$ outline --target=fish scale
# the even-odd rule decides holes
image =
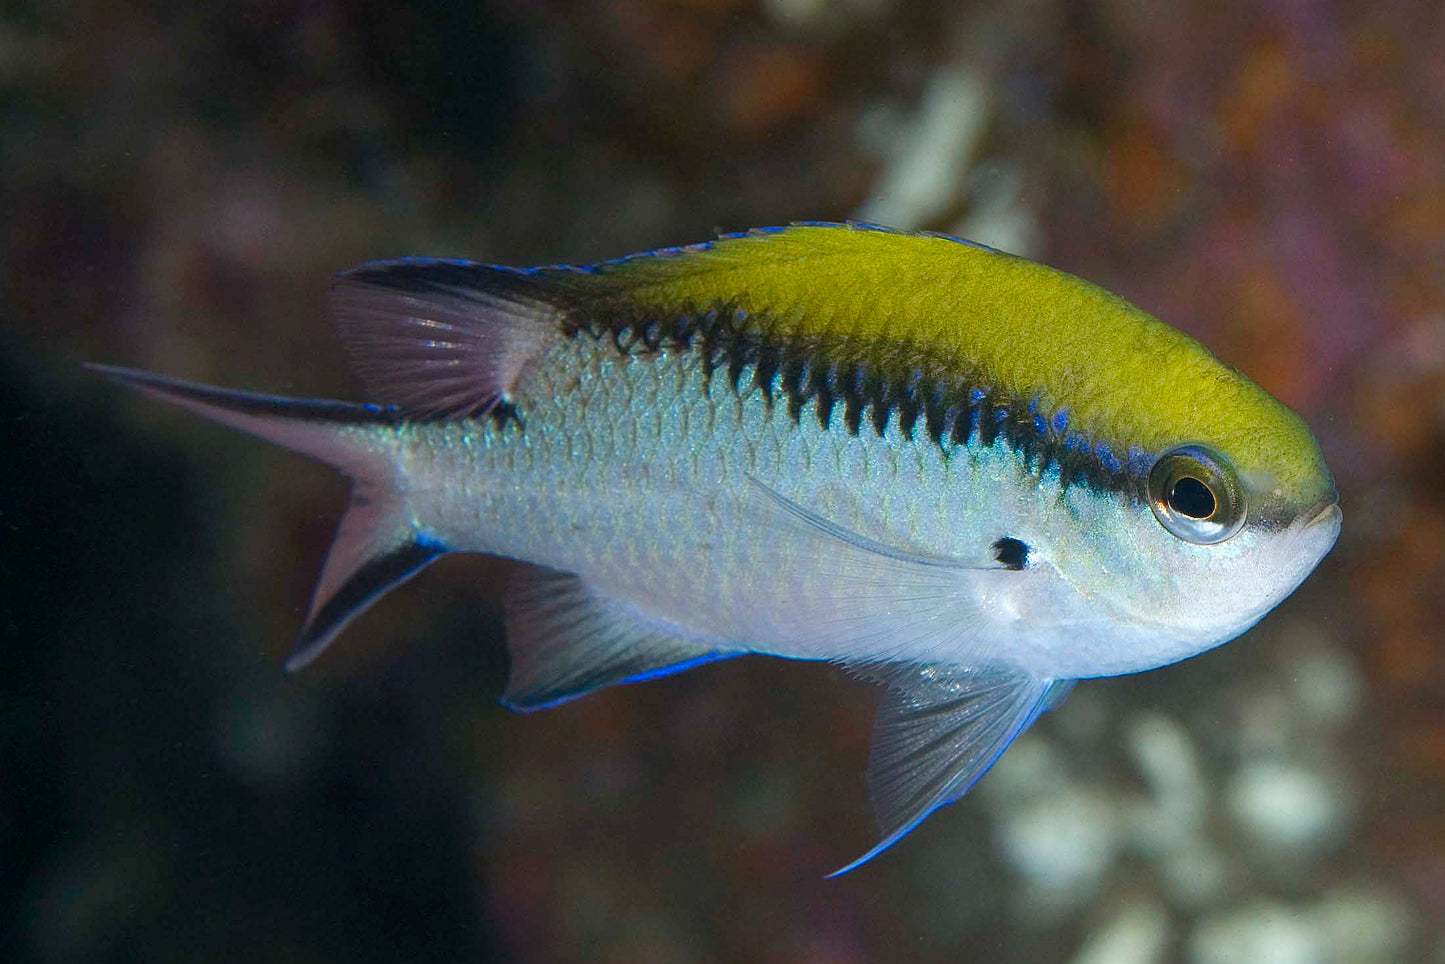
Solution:
[[[453,424],[417,425],[396,437],[409,441],[394,457],[407,477],[405,490],[418,493],[411,510],[440,541],[455,551],[506,554],[581,577],[645,613],[678,623],[684,620],[719,645],[752,644],[769,652],[803,658],[830,658],[841,642],[827,634],[809,638],[805,626],[828,617],[836,591],[805,580],[788,589],[797,611],[782,623],[755,611],[756,585],[733,574],[780,570],[816,575],[788,560],[787,547],[778,545],[775,514],[749,497],[753,480],[795,501],[811,492],[813,507],[836,524],[911,551],[928,545],[941,556],[993,561],[977,551],[1012,533],[1043,547],[1051,517],[1062,513],[1057,473],[1040,482],[1026,458],[1002,445],[944,448],[892,428],[883,435],[845,431],[838,411],[825,429],[811,417],[794,421],[759,388],[723,389],[695,355],[623,356],[608,342],[579,337],[556,346],[512,391],[521,421],[482,422],[481,445],[457,446]],[[917,652],[898,646],[895,658],[968,661],[970,640],[924,638]],[[447,479],[504,476],[510,485],[486,489],[474,500],[453,499]],[[655,412],[687,411],[696,430],[673,436],[656,433]],[[979,505],[939,530],[928,521],[951,518],[936,511],[951,491],[955,509],[974,495]],[[695,514],[693,495],[706,492],[714,508],[704,525]],[[569,451],[579,437],[593,455],[579,462]],[[862,578],[842,569],[828,573],[838,584]],[[809,597],[825,600],[815,612],[806,605]]]
[[[743,233],[584,267],[513,268],[413,258],[364,264],[335,279],[331,304],[353,364],[379,406],[255,395],[110,367],[98,371],[156,397],[330,464],[352,479],[352,501],[322,573],[291,669],[306,665],[366,606],[446,552],[484,552],[524,562],[503,593],[511,671],[502,702],[516,710],[541,710],[607,685],[653,679],[716,659],[752,654],[833,661],[884,685],[868,776],[882,839],[843,871],[871,859],[974,784],[1018,735],[1081,679],[1150,669],[1194,655],[1243,633],[1300,583],[1335,542],[1341,522],[1331,477],[1304,422],[1199,344],[1113,295],[1068,274],[954,238],[812,223]]]

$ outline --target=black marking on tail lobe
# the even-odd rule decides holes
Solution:
[[[372,558],[354,572],[311,618],[286,663],[288,670],[297,670],[311,662],[348,623],[389,590],[410,578],[447,550],[439,543],[423,540],[405,542],[385,554]]]
[[[291,399],[217,388],[144,372],[101,366],[88,366],[102,375],[189,410],[201,416],[328,464],[352,479],[352,501],[341,522],[313,597],[312,608],[298,645],[287,662],[288,669],[298,669],[315,658],[352,618],[392,587],[410,577],[447,549],[417,529],[396,489],[392,462],[368,442],[394,430],[404,417],[397,409],[316,399]],[[360,423],[381,427],[362,430],[352,428]]]
[[[85,362],[83,367],[113,381],[158,394],[174,403],[191,401],[219,410],[260,417],[298,418],[334,424],[396,424],[404,420],[401,411],[394,407],[322,399],[286,397],[234,390],[173,378],[143,371]]]

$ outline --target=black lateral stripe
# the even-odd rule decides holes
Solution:
[[[843,382],[842,400],[844,404],[843,423],[847,432],[852,435],[858,435],[861,429],[864,400],[859,392],[854,378],[850,377]]]
[[[967,404],[957,404],[950,407],[945,421],[949,431],[949,441],[955,445],[966,445],[971,434],[973,426],[975,410],[974,406]]]
[[[898,413],[898,428],[906,438],[913,439],[915,427],[921,411],[926,392],[919,389],[923,379],[921,372],[916,372],[911,378],[894,400]]]
[[[826,429],[831,423],[833,410],[836,404],[836,398],[830,389],[824,388],[817,392],[815,410],[821,428]]]
[[[778,347],[763,344],[759,346],[752,382],[753,386],[762,391],[766,399],[771,403],[774,399],[775,383],[781,366],[782,352]]]
[[[772,342],[761,332],[766,329],[729,304],[717,305],[662,321],[638,317],[629,306],[594,304],[564,317],[564,332],[614,341],[619,350],[632,354],[664,348],[699,351],[705,376],[723,374],[730,389],[738,395],[757,391],[773,403],[782,395],[788,417],[797,423],[809,402],[822,429],[832,426],[836,407],[842,403],[842,430],[857,436],[866,424],[882,437],[892,425],[910,439],[921,428],[930,440],[946,450],[973,444],[987,446],[999,441],[1024,454],[1039,474],[1056,467],[1065,486],[1079,484],[1146,499],[1147,482],[1130,460],[1113,453],[1111,465],[1082,436],[1068,435],[1039,416],[1031,400],[1008,397],[977,376],[901,367],[906,363],[899,351],[873,365],[854,361],[859,346],[843,346],[838,356],[825,360],[816,344]],[[658,337],[618,338],[619,331],[659,331]]]
[[[728,359],[727,378],[728,382],[735,394],[741,394],[741,380],[744,370],[750,367],[752,359],[748,357],[749,353],[739,351],[729,353]]]
[[[867,398],[871,415],[871,420],[876,433],[881,437],[886,434],[888,424],[894,408],[893,401],[893,395],[888,382],[873,376],[869,381],[869,390]]]
[[[808,362],[803,357],[794,357],[781,363],[779,373],[778,391],[788,400],[788,416],[795,423],[801,420],[803,406],[817,391],[812,387]]]
[[[986,397],[977,407],[974,422],[980,441],[985,445],[991,445],[999,434],[999,416],[1001,410],[1006,418],[1007,410],[999,408],[992,403],[992,397]]]
[[[928,437],[938,443],[944,440],[949,411],[945,407],[943,386],[935,385],[925,394],[920,396],[922,415]]]

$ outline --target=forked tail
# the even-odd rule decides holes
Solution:
[[[351,479],[351,498],[312,597],[306,624],[286,664],[287,670],[298,670],[315,659],[350,620],[395,586],[414,575],[446,549],[417,528],[405,511],[395,483],[395,467],[375,442],[401,420],[396,409],[328,400],[287,398],[219,388],[129,369],[94,364],[85,367],[114,381],[327,464]]]

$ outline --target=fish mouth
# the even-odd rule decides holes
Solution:
[[[1281,558],[1312,557],[1311,567],[1331,549],[1337,540],[1342,526],[1343,514],[1336,501],[1329,501],[1311,513],[1303,513],[1289,530],[1281,547]]]
[[[1309,530],[1332,521],[1337,525],[1342,523],[1343,514],[1337,502],[1331,502],[1316,513],[1304,527],[1305,531]]]
[[[1293,530],[1297,535],[1291,540],[1292,544],[1305,537],[1315,537],[1325,530],[1333,530],[1337,538],[1343,519],[1343,514],[1337,502],[1331,501],[1311,513],[1302,514],[1303,525],[1297,522]],[[1333,538],[1329,541],[1333,544]]]

